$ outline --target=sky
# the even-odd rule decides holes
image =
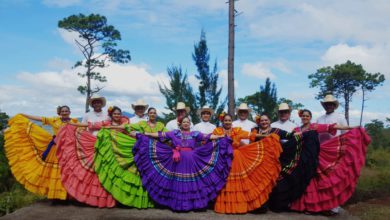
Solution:
[[[108,81],[100,94],[106,97],[109,105],[116,105],[131,113],[131,106],[137,99],[142,98],[160,111],[165,111],[165,98],[159,93],[158,84],[168,84],[167,68],[173,65],[180,66],[188,74],[190,83],[195,89],[199,85],[195,77],[196,69],[192,56],[194,45],[199,41],[201,30],[205,31],[212,62],[217,60],[220,85],[223,89],[223,96],[227,95],[228,7],[227,0],[199,0],[195,1],[167,0],[0,0],[0,80],[0,110],[11,116],[20,113],[24,113],[42,116],[54,116],[57,105],[70,105],[73,117],[83,115],[85,97],[76,90],[78,86],[84,84],[85,80],[76,75],[77,70],[70,68],[83,57],[73,41],[78,35],[58,28],[58,21],[71,15],[82,13],[86,15],[96,13],[107,17],[108,23],[121,32],[122,39],[118,44],[119,48],[130,50],[132,60],[127,64],[112,64],[101,71]],[[315,118],[324,113],[319,101],[314,98],[319,88],[309,88],[310,81],[307,77],[321,67],[344,63],[348,60],[362,65],[367,72],[384,74],[387,79],[384,84],[368,95],[365,111],[364,122],[376,119],[383,120],[390,115],[390,24],[390,0],[367,0],[363,1],[341,0],[296,0],[292,1],[284,0],[277,1],[267,0],[241,0],[236,2],[236,9],[239,13],[236,18],[235,87],[236,99],[255,93],[268,76],[277,87],[278,97],[284,97],[300,103],[312,111]],[[357,125],[360,117],[361,93],[356,93],[352,100],[350,114],[352,125]],[[337,111],[343,113],[344,109],[340,107]],[[298,119],[294,112],[293,118]]]

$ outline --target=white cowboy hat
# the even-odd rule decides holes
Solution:
[[[283,111],[287,110],[291,112],[292,109],[291,108],[287,103],[281,103],[278,108],[278,111]]]
[[[175,111],[182,110],[186,110],[187,113],[190,112],[190,108],[188,107],[186,107],[185,103],[181,102],[178,102],[176,108],[174,108]]]
[[[90,97],[88,102],[91,107],[92,107],[92,102],[96,100],[100,100],[102,102],[102,106],[103,108],[106,104],[106,99],[103,97],[96,94],[95,94]]]
[[[133,104],[131,104],[132,109],[135,110],[136,105],[137,106],[141,106],[145,107],[145,112],[146,110],[149,106],[149,105],[145,103],[143,99],[140,99],[138,100]]]
[[[247,103],[241,103],[240,105],[236,110],[237,114],[240,110],[247,110],[245,111],[251,112],[252,110],[252,109],[248,107]]]
[[[324,103],[334,103],[336,106],[335,110],[336,109],[339,107],[339,103],[338,101],[333,95],[329,94],[325,96],[323,101],[321,101],[321,104],[324,108]]]
[[[200,115],[203,113],[201,112],[206,112],[206,111],[210,113],[212,116],[214,114],[214,110],[209,107],[209,106],[206,105],[204,106],[196,112],[198,113],[196,114]]]

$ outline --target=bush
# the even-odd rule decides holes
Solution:
[[[19,184],[15,184],[12,189],[8,192],[4,192],[0,194],[0,216],[10,213],[20,208],[31,204],[39,200],[44,198],[31,193],[26,190]]]

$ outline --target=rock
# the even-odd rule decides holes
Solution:
[[[12,220],[16,219],[20,220],[29,219],[70,219],[74,220],[97,219],[111,219],[109,220],[119,219],[159,220],[174,219],[181,220],[206,220],[210,219],[233,220],[257,220],[261,218],[265,220],[269,219],[276,220],[305,220],[314,219],[318,220],[335,219],[340,219],[344,220],[351,219],[358,219],[344,210],[343,209],[339,215],[333,217],[329,217],[317,215],[306,215],[304,214],[291,212],[279,213],[268,212],[264,214],[255,214],[251,213],[238,215],[217,214],[211,210],[195,212],[176,213],[171,211],[168,209],[138,209],[125,207],[107,208],[102,209],[80,205],[68,204],[54,203],[50,201],[41,201],[29,206],[18,210],[1,218],[5,220],[8,219]]]

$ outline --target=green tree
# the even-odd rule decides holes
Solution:
[[[264,86],[260,85],[260,90],[251,95],[247,96],[238,99],[240,103],[247,103],[253,110],[256,114],[260,114],[264,113],[268,115],[272,121],[276,120],[277,117],[276,112],[278,99],[277,98],[277,90],[275,84],[271,82],[269,78],[267,78]]]
[[[363,114],[365,101],[367,101],[367,99],[365,96],[367,92],[372,92],[377,86],[382,85],[385,80],[385,78],[383,74],[377,73],[373,74],[369,73],[365,73],[362,79],[361,80],[362,101],[361,111],[360,122],[360,127],[362,124]]]
[[[371,146],[375,149],[382,148],[390,148],[390,128],[385,128],[384,126],[384,122],[383,122],[379,120],[375,119],[368,123],[364,126],[372,140],[371,142]]]
[[[198,108],[195,95],[194,96],[192,88],[189,84],[187,74],[183,73],[181,67],[172,66],[167,69],[168,75],[170,79],[169,82],[169,86],[159,84],[159,88],[161,93],[163,94],[166,99],[166,109],[171,110],[169,111],[175,112],[175,107],[178,102],[183,102],[191,108],[190,114],[193,123],[200,122],[196,112]],[[166,122],[173,119],[176,117],[174,113],[164,114]]]
[[[210,56],[207,45],[206,34],[202,29],[199,42],[194,45],[194,52],[192,55],[193,60],[194,60],[197,67],[197,74],[194,76],[200,81],[199,86],[199,92],[196,97],[198,107],[201,107],[205,105],[209,105],[212,109],[216,110],[216,115],[219,115],[223,110],[226,104],[226,99],[221,104],[219,98],[223,89],[218,87],[217,61],[215,61],[212,70],[209,65]],[[216,116],[213,120],[217,120]]]
[[[78,87],[78,91],[86,96],[86,104],[85,108],[87,113],[89,110],[88,100],[93,94],[99,92],[103,87],[96,86],[96,87],[92,89],[91,81],[94,80],[100,82],[107,82],[106,77],[101,75],[97,70],[97,68],[102,68],[107,67],[109,61],[117,63],[128,63],[131,59],[130,52],[127,50],[117,49],[117,41],[121,40],[121,34],[114,26],[108,25],[106,17],[98,14],[91,14],[87,16],[80,14],[76,15],[72,15],[58,22],[58,27],[71,32],[78,32],[80,40],[75,40],[76,44],[84,56],[84,60],[77,61],[74,67],[83,66],[86,70],[82,73],[77,73],[82,78],[86,77],[87,81],[85,85]]]
[[[278,105],[282,103],[286,103],[292,108],[290,109],[297,110],[301,109],[305,106],[302,104],[297,102],[297,103],[292,101],[292,100],[285,98],[280,98],[277,103]]]
[[[8,164],[8,161],[5,154],[4,145],[4,137],[2,131],[7,125],[9,117],[6,113],[0,111],[0,193],[5,191],[9,191],[12,186],[15,182],[15,180],[13,177]]]
[[[358,65],[348,60],[346,63],[337,65],[333,67],[324,67],[317,70],[317,72],[308,76],[311,81],[310,84],[310,88],[319,87],[320,90],[316,98],[319,99],[323,98],[327,93],[331,92],[338,98],[342,97],[344,101],[345,116],[349,125],[349,106],[352,99],[353,94],[361,87],[361,83],[364,78],[365,71],[361,65]]]

